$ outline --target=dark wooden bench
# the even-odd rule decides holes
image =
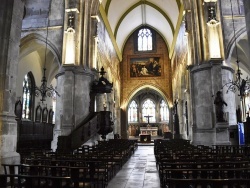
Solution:
[[[220,188],[224,187],[229,188],[239,188],[237,187],[244,188],[248,188],[250,187],[250,183],[249,179],[175,179],[171,178],[166,180],[166,184],[161,187],[164,188],[190,188],[188,187],[197,188],[205,188],[209,187],[214,188]]]
[[[25,188],[69,188],[73,187],[72,180],[71,182],[71,177],[60,177],[40,176],[25,175],[7,174],[0,174],[0,188],[7,188],[11,187],[20,188],[24,187]],[[18,181],[14,184],[11,183],[7,180],[11,178],[13,178],[17,180]]]

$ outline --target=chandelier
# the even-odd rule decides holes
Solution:
[[[41,96],[40,102],[41,101],[42,103],[47,100],[45,99],[48,97],[53,97],[55,93],[58,96],[60,96],[58,92],[56,90],[52,85],[52,83],[48,88],[47,83],[47,79],[45,74],[46,70],[47,52],[48,33],[49,21],[49,17],[51,4],[51,0],[49,6],[47,21],[46,34],[46,41],[44,57],[45,58],[43,70],[43,76],[41,82],[41,87],[35,86],[35,95],[36,97]]]
[[[247,91],[250,89],[250,80],[247,76],[246,79],[244,79],[241,77],[242,74],[240,69],[239,66],[238,51],[236,41],[235,26],[234,21],[234,17],[232,5],[232,0],[230,0],[231,6],[232,19],[233,27],[235,48],[236,56],[236,60],[237,68],[235,76],[235,80],[229,80],[229,82],[225,84],[224,84],[222,88],[227,87],[227,91],[225,92],[231,91],[235,93],[238,91],[239,91],[239,94],[241,101]]]

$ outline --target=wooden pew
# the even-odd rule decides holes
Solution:
[[[242,188],[246,188],[250,187],[250,181],[247,179],[175,179],[171,178],[166,180],[166,185],[163,186],[163,188],[183,188],[188,187],[201,188],[205,188],[209,187],[214,188],[220,188],[224,187],[231,188],[241,187]]]

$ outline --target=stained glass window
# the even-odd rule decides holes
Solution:
[[[169,110],[167,105],[165,101],[163,99],[160,104],[160,121],[169,122]]]
[[[31,119],[31,106],[32,92],[31,87],[32,89],[31,80],[30,73],[29,73],[25,75],[23,82],[23,99],[22,103],[23,101],[22,117],[24,119]]]
[[[138,106],[137,104],[134,100],[130,103],[128,111],[128,122],[138,122]]]
[[[152,33],[150,29],[146,28],[143,28],[139,30],[138,35],[138,51],[148,51],[153,50],[152,39]]]
[[[146,99],[142,106],[142,116],[143,122],[148,122],[148,118],[144,116],[152,116],[149,118],[149,122],[156,122],[155,111],[156,109],[155,104],[151,99],[147,99],[147,101]]]

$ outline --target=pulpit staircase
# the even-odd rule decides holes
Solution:
[[[92,137],[98,134],[103,136],[101,137],[105,139],[107,134],[113,131],[112,127],[113,123],[111,120],[111,112],[109,111],[101,111],[99,112],[93,112],[88,115],[83,121],[76,126],[76,127],[69,135],[65,136],[59,136],[58,139],[57,152],[64,153],[73,151],[80,147]]]

